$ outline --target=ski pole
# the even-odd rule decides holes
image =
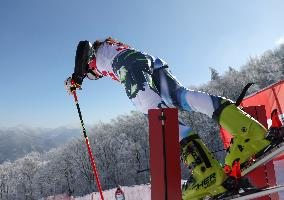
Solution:
[[[73,89],[72,93],[73,93],[75,103],[78,111],[79,117],[81,124],[85,141],[88,151],[91,162],[91,163],[96,180],[96,181],[98,188],[100,194],[101,200],[105,200],[104,199],[100,182],[96,168],[95,162],[94,159],[90,146],[88,137],[86,131],[84,123],[82,117],[81,111],[79,105],[77,96],[76,91],[76,89]]]

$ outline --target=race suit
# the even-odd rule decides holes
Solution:
[[[105,40],[99,47],[96,52],[96,59],[90,62],[90,68],[100,71],[104,76],[108,76],[124,85],[127,96],[131,100],[138,110],[147,115],[149,109],[172,107],[175,107],[182,110],[199,112],[211,117],[216,109],[220,106],[221,102],[224,98],[207,94],[203,92],[191,90],[184,87],[179,82],[172,74],[169,69],[168,64],[161,59],[139,51],[114,40]],[[179,121],[179,139],[181,140],[189,135],[193,131],[190,127],[185,125],[180,119]]]

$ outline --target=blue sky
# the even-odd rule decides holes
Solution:
[[[72,0],[30,0],[20,1],[11,0],[0,2],[0,79],[1,91],[0,102],[1,108],[0,127],[8,127],[20,125],[36,127],[54,127],[70,125],[79,126],[77,113],[72,97],[67,95],[63,86],[63,81],[73,72],[76,45],[79,40],[95,40],[111,36],[136,48],[162,58],[168,62],[174,75],[186,86],[193,85],[197,86],[209,81],[210,77],[209,67],[215,67],[221,74],[230,66],[237,69],[247,61],[249,57],[258,55],[269,49],[277,48],[277,41],[284,40],[284,2],[280,0],[244,0],[234,1],[222,0],[206,1],[180,0],[176,1],[160,0],[145,0],[141,1],[129,0],[106,0],[102,1]],[[100,121],[106,121],[119,115],[128,113],[135,108],[127,98],[122,86],[108,78],[96,81],[86,80],[83,85],[83,90],[79,92],[79,99],[84,119],[88,125]]]

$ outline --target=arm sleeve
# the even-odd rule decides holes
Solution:
[[[74,72],[72,75],[72,79],[77,83],[81,85],[83,81],[83,80],[86,76],[88,70],[88,66],[89,52],[91,47],[89,41],[80,41],[77,46],[76,54],[75,59],[75,65]]]

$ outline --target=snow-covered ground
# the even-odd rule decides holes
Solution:
[[[75,200],[75,198],[71,197],[70,197],[66,194],[60,194],[62,195],[51,196],[44,198],[39,199],[41,200]]]
[[[125,194],[125,198],[128,200],[151,200],[151,188],[150,184],[146,184],[147,185],[121,186],[123,187],[121,187]],[[100,195],[97,191],[96,193],[92,193],[88,195],[81,197],[71,198],[64,195],[59,195],[55,197],[54,196],[44,199],[47,200],[101,200]],[[278,161],[274,161],[275,171],[275,175],[277,179],[277,185],[284,184],[284,160],[280,160]],[[106,200],[115,200],[114,193],[115,195],[116,188],[108,190],[107,190],[103,192],[104,198]],[[284,200],[284,191],[283,191],[279,193],[279,198],[280,200]]]
[[[123,186],[121,187],[125,194],[125,199],[130,200],[151,200],[151,191],[150,186],[148,183],[147,185],[143,185],[129,186]],[[85,196],[83,197],[76,197],[75,200],[101,200],[100,195],[100,194],[96,192]],[[104,197],[105,200],[115,200],[114,193],[115,195],[116,188],[113,189],[104,191],[103,193]]]

